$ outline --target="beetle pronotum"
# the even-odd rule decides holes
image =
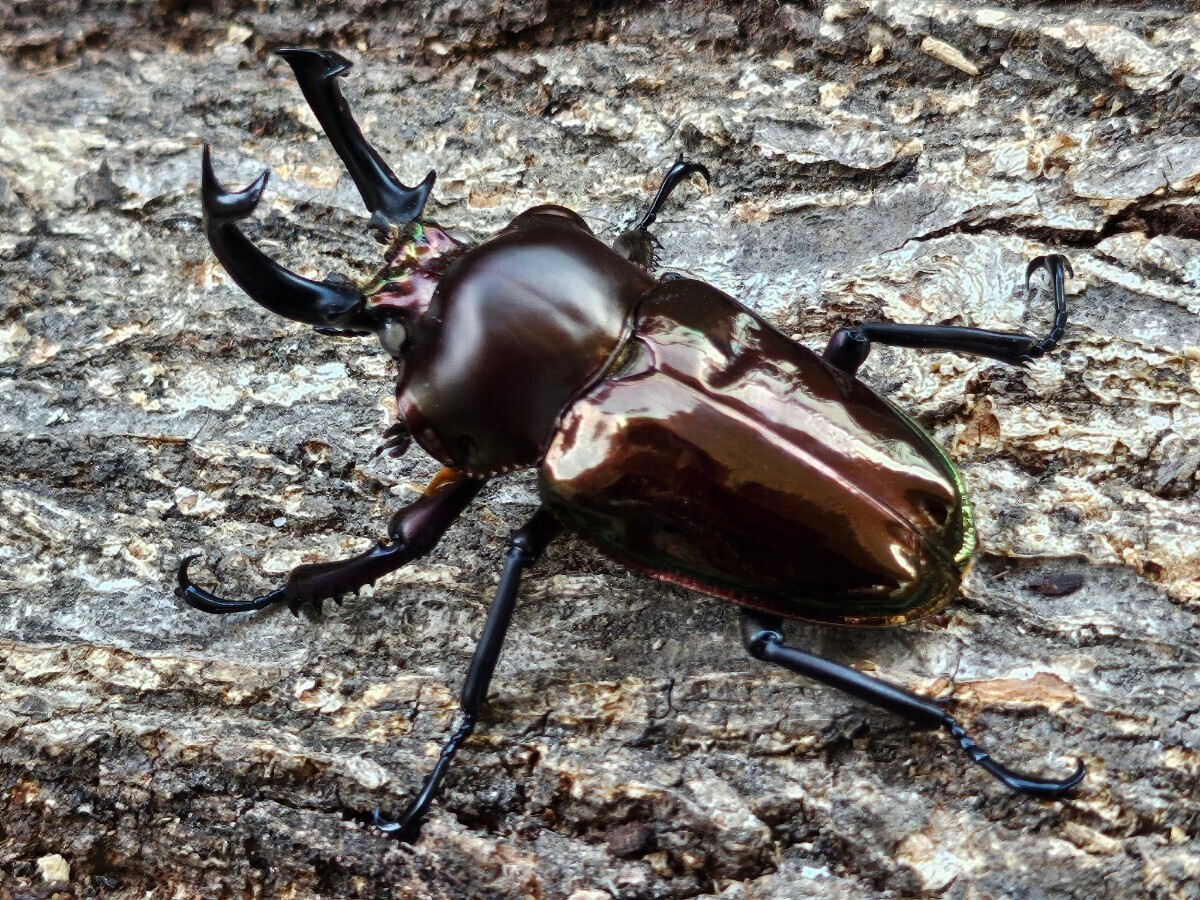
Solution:
[[[1065,258],[1051,254],[1029,262],[1025,283],[1038,268],[1049,274],[1057,311],[1046,338],[960,327],[867,323],[837,330],[820,356],[786,337],[753,312],[708,284],[667,274],[656,279],[651,224],[677,183],[705,167],[681,160],[671,168],[644,218],[609,247],[596,238],[580,216],[558,205],[535,206],[484,243],[469,247],[421,215],[436,175],[411,188],[402,184],[357,128],[337,83],[352,63],[328,50],[282,49],[305,97],[359,190],[386,251],[383,268],[361,289],[344,279],[306,280],[267,258],[235,224],[255,210],[267,182],[266,171],[242,192],[225,191],[214,175],[208,146],[203,151],[202,194],[205,230],[213,252],[239,287],[269,310],[334,335],[375,335],[401,366],[396,395],[401,421],[384,435],[395,453],[414,441],[446,467],[418,499],[392,516],[387,539],[354,558],[296,567],[283,586],[251,601],[229,601],[193,584],[182,561],[176,591],[188,604],[212,614],[259,610],[284,600],[293,609],[349,594],[430,551],[489,479],[519,468],[537,469],[541,506],[511,537],[500,581],[462,690],[459,721],[419,793],[396,822],[375,821],[387,833],[413,840],[457,749],[472,732],[497,662],[524,570],[566,528],[611,557],[656,578],[730,600],[741,606],[741,636],[750,654],[851,694],[928,730],[945,729],[970,758],[1014,791],[1040,797],[1062,797],[1081,781],[1084,765],[1063,780],[1025,776],[994,762],[936,702],[786,644],[783,618],[858,625],[898,625],[940,609],[954,597],[974,548],[974,530],[961,479],[947,455],[917,424],[854,377],[873,343],[967,353],[1020,365],[1054,348],[1066,327]]]

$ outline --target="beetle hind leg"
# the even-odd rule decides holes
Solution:
[[[961,726],[936,703],[885,681],[861,673],[851,668],[786,645],[778,618],[744,610],[741,619],[742,638],[747,651],[757,659],[777,665],[847,693],[861,700],[907,719],[923,730],[946,729],[970,759],[1014,792],[1044,799],[1057,799],[1068,795],[1083,779],[1087,769],[1079,760],[1075,772],[1065,779],[1047,779],[1024,775],[999,764],[971,738]]]
[[[1042,339],[1020,332],[1003,332],[956,326],[911,325],[885,322],[863,323],[853,328],[840,328],[831,338],[823,354],[825,360],[848,374],[854,374],[863,364],[873,343],[928,350],[958,352],[990,358],[1016,365],[1024,365],[1054,349],[1065,332],[1068,318],[1068,310],[1065,295],[1065,276],[1074,274],[1069,262],[1063,255],[1052,254],[1037,257],[1027,265],[1025,277],[1026,292],[1029,293],[1032,274],[1043,268],[1049,277],[1054,295],[1055,315],[1050,331]]]
[[[631,229],[618,236],[612,248],[623,257],[648,270],[653,270],[656,263],[657,240],[649,230],[656,220],[657,216],[675,188],[683,179],[694,174],[700,174],[708,184],[711,180],[710,173],[704,165],[686,160],[681,155],[665,175],[656,195],[642,219]]]

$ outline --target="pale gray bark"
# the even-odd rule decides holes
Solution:
[[[0,896],[73,891],[77,896],[732,897],[1194,897],[1200,882],[1196,606],[1200,599],[1200,205],[1200,17],[1190,2],[1024,3],[912,0],[740,6],[597,3],[587,12],[540,2],[359,3],[318,14],[278,4],[0,4],[0,398]],[[198,229],[199,141],[212,141],[221,178],[240,187],[266,166],[273,176],[252,233],[273,256],[309,275],[370,273],[376,252],[353,188],[272,47],[333,46],[359,61],[343,88],[372,139],[408,181],[436,167],[435,218],[482,238],[533,203],[563,202],[611,237],[631,220],[678,152],[706,162],[716,175],[708,194],[684,186],[660,224],[664,261],[735,294],[815,348],[839,325],[868,318],[1038,329],[1049,319],[1045,299],[1027,309],[1020,281],[1026,259],[1057,250],[1073,261],[1072,326],[1061,350],[1023,372],[975,359],[881,349],[863,376],[920,419],[961,463],[977,507],[982,552],[958,603],[922,624],[882,633],[794,626],[796,642],[943,697],[1004,761],[1061,773],[1079,753],[1092,771],[1076,799],[1050,804],[1012,797],[935,737],[743,656],[731,606],[629,574],[573,538],[558,542],[529,577],[487,710],[416,847],[394,846],[341,811],[402,808],[439,748],[499,567],[504,537],[536,502],[528,476],[493,484],[436,553],[318,620],[277,611],[229,618],[204,617],[171,596],[174,564],[187,552],[206,552],[206,581],[241,597],[274,586],[292,565],[358,550],[437,468],[414,449],[403,462],[370,456],[390,415],[390,367],[373,345],[323,338],[257,309],[223,276]],[[69,886],[55,878],[54,853],[70,864]],[[1054,596],[1067,575],[1084,579],[1078,592]]]

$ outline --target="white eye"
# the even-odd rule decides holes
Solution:
[[[387,319],[381,327],[377,329],[377,336],[383,349],[394,358],[399,359],[402,355],[402,351],[407,339],[407,331],[401,323],[393,319]]]

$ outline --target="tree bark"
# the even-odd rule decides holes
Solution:
[[[673,4],[362,0],[315,13],[290,3],[0,3],[0,281],[0,896],[524,897],[1193,897],[1200,880],[1196,612],[1200,599],[1200,17],[1189,2],[1010,3],[945,0]],[[481,240],[535,203],[564,203],[610,240],[640,212],[677,153],[706,163],[712,187],[681,186],[657,225],[663,265],[714,283],[817,350],[838,326],[873,319],[1045,331],[1052,315],[1045,294],[1026,300],[1024,264],[1043,252],[1069,256],[1071,323],[1061,348],[1023,370],[954,355],[877,348],[861,376],[927,427],[962,467],[976,508],[981,551],[956,605],[898,631],[789,626],[795,643],[941,698],[997,757],[1020,769],[1065,774],[1077,755],[1091,771],[1075,798],[1048,803],[1011,796],[942,739],[744,656],[732,606],[626,572],[574,536],[558,541],[528,576],[482,724],[464,748],[417,845],[396,845],[348,814],[401,810],[438,753],[500,569],[505,537],[537,504],[527,472],[493,482],[435,552],[324,615],[203,616],[172,597],[175,564],[198,551],[197,578],[241,598],[275,587],[290,567],[362,550],[438,468],[415,448],[402,460],[370,456],[393,417],[390,365],[372,341],[332,340],[254,307],[209,255],[198,214],[199,143],[211,142],[220,179],[241,188],[265,167],[273,174],[250,233],[270,255],[308,276],[369,276],[378,261],[357,194],[273,47],[327,46],[357,60],[343,89],[367,134],[408,184],[438,169],[430,215]]]

